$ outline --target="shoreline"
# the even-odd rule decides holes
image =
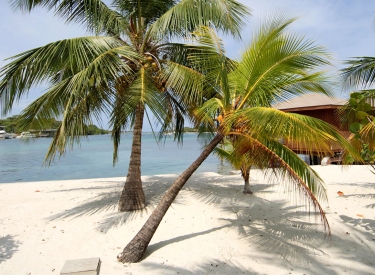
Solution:
[[[329,205],[323,205],[332,231],[332,239],[328,240],[318,219],[308,215],[304,206],[289,203],[291,196],[280,189],[278,185],[266,184],[259,171],[251,170],[251,184],[255,195],[242,195],[243,181],[239,175],[224,176],[209,172],[201,172],[191,178],[168,211],[152,240],[142,262],[124,265],[117,262],[116,256],[135,235],[141,227],[162,195],[178,175],[173,174],[142,177],[148,206],[145,210],[133,213],[117,213],[117,202],[125,177],[77,180],[5,183],[0,185],[1,223],[0,246],[1,250],[0,265],[0,274],[58,274],[66,260],[97,257],[102,259],[101,275],[111,274],[274,274],[375,274],[375,191],[375,177],[366,166],[355,166],[342,169],[338,166],[312,166],[326,182]],[[338,196],[337,191],[344,192],[343,196]]]

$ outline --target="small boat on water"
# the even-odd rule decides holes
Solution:
[[[5,139],[6,135],[6,134],[5,130],[0,130],[0,140],[1,140]]]
[[[17,138],[23,138],[21,139],[28,138],[33,138],[37,137],[36,135],[29,132],[22,132],[20,136],[17,136]]]
[[[5,130],[5,126],[0,126],[0,140],[9,139],[11,139],[16,137],[16,134],[12,133],[7,133]]]
[[[16,138],[16,134],[12,133],[6,133],[5,138],[6,139],[11,139]]]

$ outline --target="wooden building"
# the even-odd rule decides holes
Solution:
[[[282,102],[275,104],[273,107],[283,111],[301,114],[317,118],[329,123],[339,129],[342,135],[347,138],[350,136],[350,132],[347,127],[341,125],[337,116],[337,109],[344,105],[347,100],[339,98],[332,98],[322,94],[314,93],[310,93]],[[337,144],[333,143],[331,148],[335,152],[335,156],[328,161],[330,162],[341,162],[340,153],[342,152],[342,148]],[[295,152],[299,154],[307,154],[306,150],[303,146],[298,148],[292,144],[286,141],[285,144],[287,146]],[[310,164],[320,164],[321,160],[321,156],[318,156],[318,147],[317,150],[310,155]]]

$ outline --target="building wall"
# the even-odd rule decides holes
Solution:
[[[343,136],[347,139],[351,134],[346,125],[341,125],[338,118],[336,114],[336,109],[317,109],[315,110],[307,110],[291,111],[291,113],[296,113],[309,116],[320,119],[338,128]],[[308,150],[305,146],[301,145],[297,148],[297,146],[287,141],[285,141],[285,145],[297,153],[302,154],[306,154]],[[332,143],[331,145],[331,149],[336,152],[337,152],[341,151],[342,147],[338,145],[340,144]],[[315,152],[312,152],[313,154],[320,155],[318,147]]]
[[[348,128],[345,124],[345,126],[340,125],[340,123],[336,113],[336,109],[320,109],[316,110],[306,110],[294,112],[291,113],[296,113],[309,116],[320,119],[336,127],[342,131],[346,131],[349,129]]]

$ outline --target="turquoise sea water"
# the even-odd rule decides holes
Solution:
[[[49,145],[52,139],[48,138],[37,138],[26,142],[20,139],[0,140],[0,183],[77,179],[115,177],[122,177],[127,175],[127,171],[130,153],[131,141],[131,133],[122,136],[119,152],[119,160],[115,167],[112,164],[112,159],[113,147],[110,135],[89,136],[88,140],[82,139],[81,146],[74,146],[72,151],[68,149],[66,154],[60,158],[57,156],[54,163],[47,167],[43,166],[43,161]],[[197,135],[189,133],[184,135],[184,141],[182,147],[172,140],[167,138],[165,142],[158,146],[152,134],[150,133],[144,133],[142,139],[142,175],[171,174],[178,174],[182,172],[199,156],[202,146],[197,139]],[[224,168],[220,165],[220,161],[214,156],[210,155],[197,171],[200,172],[220,172]]]

